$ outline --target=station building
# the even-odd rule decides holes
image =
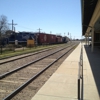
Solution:
[[[91,45],[91,51],[93,52],[95,47],[100,47],[100,0],[81,0],[81,4],[82,16],[82,35],[85,36],[86,44],[87,45]],[[90,44],[89,38],[91,38],[91,42]]]

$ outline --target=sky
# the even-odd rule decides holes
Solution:
[[[37,32],[39,28],[42,29],[41,32],[50,33],[51,31],[51,34],[59,34],[63,36],[67,36],[72,38],[73,39],[81,38],[82,34],[81,11],[81,5],[80,0],[0,0],[0,15],[5,15],[7,17],[8,23],[12,23],[12,19],[16,25],[14,26],[17,32],[18,31],[22,31]],[[10,29],[12,29],[12,27],[10,24]],[[69,36],[68,34],[69,32]]]

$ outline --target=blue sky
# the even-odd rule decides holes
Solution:
[[[14,22],[15,23],[19,24],[15,26],[16,30],[19,31],[30,31],[34,32],[39,31],[36,29],[40,28],[42,29],[41,31],[43,32],[50,33],[51,30],[52,32],[52,34],[62,34],[60,35],[64,36],[64,32],[66,36],[68,36],[68,32],[71,33],[72,38],[81,38],[82,31],[81,20],[81,11],[80,0],[0,0],[0,15],[4,15],[7,16],[8,22],[9,23],[11,23],[13,18]]]

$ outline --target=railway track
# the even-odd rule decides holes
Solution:
[[[17,54],[12,56],[8,56],[1,58],[0,59],[0,64],[4,63],[5,62],[16,59],[21,58],[26,56],[26,57],[31,55],[32,53],[32,55],[43,52],[53,49],[65,46],[67,44],[59,44],[61,45],[51,46],[47,48],[36,51],[33,52],[33,51],[20,54]],[[67,43],[68,46],[70,43]]]
[[[48,55],[51,55],[52,52],[56,52],[63,49],[67,47],[68,47],[68,45],[65,47],[65,45],[62,49],[62,47],[54,49],[52,49],[48,51],[44,52],[40,52],[36,54],[31,55],[33,54],[26,56],[22,57],[12,60],[5,62],[0,65],[0,79],[10,74],[23,68],[28,66],[29,65],[38,61],[47,56],[44,55],[50,56]]]
[[[57,50],[50,53],[45,56],[42,57],[36,60],[31,62],[32,63],[28,63],[26,66],[26,64],[20,67],[23,67],[19,69],[17,68],[18,70],[13,69],[16,71],[10,72],[12,71],[8,72],[4,72],[0,77],[1,78],[0,81],[0,90],[1,95],[0,99],[3,100],[1,99],[6,100],[10,100],[23,89],[36,78],[48,68],[63,56],[66,54],[76,46],[77,45],[73,45],[73,46],[66,47],[62,49]],[[16,100],[18,99],[14,99],[12,100]],[[10,74],[7,74],[8,73]],[[5,74],[7,75],[4,75]]]
[[[20,59],[31,56],[44,52],[55,49],[55,48],[59,48],[59,46],[54,46],[54,47],[47,49],[42,50],[37,52],[31,53],[33,52],[29,53],[20,55],[11,56],[4,58],[0,59],[0,65],[6,63],[14,61]],[[64,45],[60,45],[60,48],[66,46]],[[69,45],[69,44],[70,43],[66,44]]]

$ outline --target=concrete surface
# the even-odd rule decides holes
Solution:
[[[77,98],[78,88],[77,83],[78,77],[79,63],[81,47],[81,44],[79,44],[77,48],[70,54],[68,58],[65,59],[65,60],[52,76],[50,78],[36,94],[31,100],[78,100]],[[100,100],[100,51],[97,53],[91,53],[91,48],[89,47],[87,47],[82,44],[83,46],[83,79],[81,79],[81,100]]]

